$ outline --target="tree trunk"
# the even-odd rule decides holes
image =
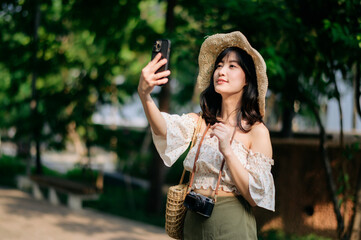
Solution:
[[[320,147],[321,157],[324,164],[328,187],[329,187],[331,198],[333,204],[334,210],[336,216],[337,224],[337,232],[340,240],[342,238],[344,231],[344,221],[338,204],[337,195],[336,185],[333,176],[332,168],[330,162],[330,158],[329,160],[328,153],[326,143],[326,133],[323,125],[321,119],[319,112],[316,108],[312,103],[311,101],[307,100],[308,103],[316,119],[319,129],[319,135]]]
[[[282,115],[282,123],[281,136],[285,138],[288,138],[292,136],[292,123],[295,113],[293,107],[293,103],[289,104],[288,104],[284,107]]]
[[[166,169],[162,160],[157,152],[154,147],[153,154],[152,171],[152,176],[150,180],[150,194],[148,202],[148,206],[147,208],[149,212],[156,213],[160,213],[162,209],[162,196],[163,198],[162,188],[164,181]],[[159,107],[160,111],[165,112],[169,112],[170,108],[170,82],[163,86],[159,95]],[[168,3],[166,15],[166,32],[169,34],[173,32],[174,28],[174,8],[177,0],[168,0]]]
[[[333,69],[331,73],[332,73],[330,78],[333,83],[335,87],[335,91],[336,99],[338,104],[339,114],[340,115],[339,119],[340,129],[339,144],[339,148],[340,152],[344,152],[344,141],[343,120],[343,114],[341,101],[341,97]],[[348,210],[346,205],[348,198],[346,193],[347,189],[345,188],[344,188],[342,193],[343,197],[343,201],[344,207],[343,216],[346,217],[348,213]],[[347,159],[343,158],[341,164],[342,175],[345,176],[347,173]],[[350,235],[349,234],[350,232],[347,227],[344,232],[341,233],[341,235],[340,239],[349,239]],[[347,185],[346,181],[345,183],[344,182],[345,186]],[[344,221],[343,226],[345,223]]]
[[[354,213],[352,221],[351,240],[357,240],[361,239],[361,169],[359,169],[358,174],[358,179],[356,187],[355,196],[355,200]],[[356,109],[359,116],[360,118],[361,116],[361,108],[360,104],[361,98],[361,91],[360,87],[361,83],[360,68],[360,64],[358,61],[355,65],[354,81],[355,91],[354,98],[355,96]]]
[[[338,207],[337,194],[336,185],[333,178],[333,174],[327,149],[326,142],[326,133],[322,124],[320,117],[318,115],[318,122],[320,130],[320,147],[322,159],[324,163],[327,179],[328,184],[331,194],[331,196],[337,221],[337,231],[340,238],[344,230],[344,223],[343,218],[341,214],[339,206]]]
[[[360,64],[358,61],[355,65],[355,73],[354,77],[355,85],[355,99],[357,112],[360,118],[361,116],[361,83],[360,68]]]
[[[30,104],[32,117],[33,136],[35,141],[36,155],[36,174],[42,174],[42,167],[40,153],[40,138],[41,124],[39,124],[39,118],[38,120],[39,115],[38,110],[38,99],[36,87],[36,83],[38,74],[38,60],[36,55],[38,48],[38,30],[40,23],[40,6],[37,0],[34,5],[35,11],[34,25],[33,34],[33,48],[32,65],[33,63],[32,70],[32,99]]]
[[[295,114],[294,104],[295,102],[296,97],[299,93],[298,78],[300,77],[296,75],[291,75],[288,77],[290,81],[286,81],[286,83],[284,87],[283,100],[284,104],[282,115],[282,123],[281,136],[285,138],[287,138],[292,137],[293,133],[292,124]]]
[[[357,188],[355,192],[355,198],[354,215],[352,221],[352,227],[350,240],[360,240],[361,238],[361,178],[360,169],[359,171],[357,183]]]
[[[335,77],[335,75],[332,69],[331,75],[330,73],[330,78],[333,83],[335,87],[335,95],[338,105],[339,112],[340,116],[339,120],[340,128],[340,147],[342,150],[344,143],[343,145],[344,141],[343,124],[343,113],[341,103],[341,99],[340,94],[337,83]]]

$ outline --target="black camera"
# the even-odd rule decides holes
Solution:
[[[207,197],[193,191],[191,191],[191,192],[187,194],[185,199],[184,202],[184,206],[190,210],[196,212],[201,215],[205,217],[210,217],[212,213],[214,206],[214,199]]]

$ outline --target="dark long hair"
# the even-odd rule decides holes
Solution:
[[[200,104],[205,122],[212,125],[218,122],[217,117],[221,113],[222,101],[222,96],[215,91],[213,76],[214,72],[218,63],[222,61],[223,58],[232,52],[236,53],[237,62],[243,70],[245,74],[247,84],[244,86],[243,91],[241,104],[237,110],[237,126],[244,132],[249,132],[252,126],[257,122],[263,122],[259,109],[258,98],[257,78],[254,63],[252,57],[243,50],[236,47],[230,47],[220,53],[216,60],[209,86],[200,94]],[[242,119],[246,120],[249,128],[244,128],[241,121]]]

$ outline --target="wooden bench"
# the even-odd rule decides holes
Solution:
[[[62,193],[67,195],[67,204],[69,208],[76,210],[82,209],[82,202],[85,200],[98,200],[101,190],[94,185],[94,186],[57,177],[47,176],[34,175],[30,176],[32,191],[34,198],[39,199],[44,199],[43,195],[39,187],[47,188],[49,190],[48,194],[48,198],[51,204],[55,205],[59,205],[60,203],[57,193]]]

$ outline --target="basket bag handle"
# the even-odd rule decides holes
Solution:
[[[193,147],[196,141],[197,136],[200,131],[202,123],[202,113],[200,113],[199,118],[198,118],[196,127],[192,137],[190,149]],[[185,167],[183,170],[183,171],[179,184],[182,184],[183,182],[186,171]]]

